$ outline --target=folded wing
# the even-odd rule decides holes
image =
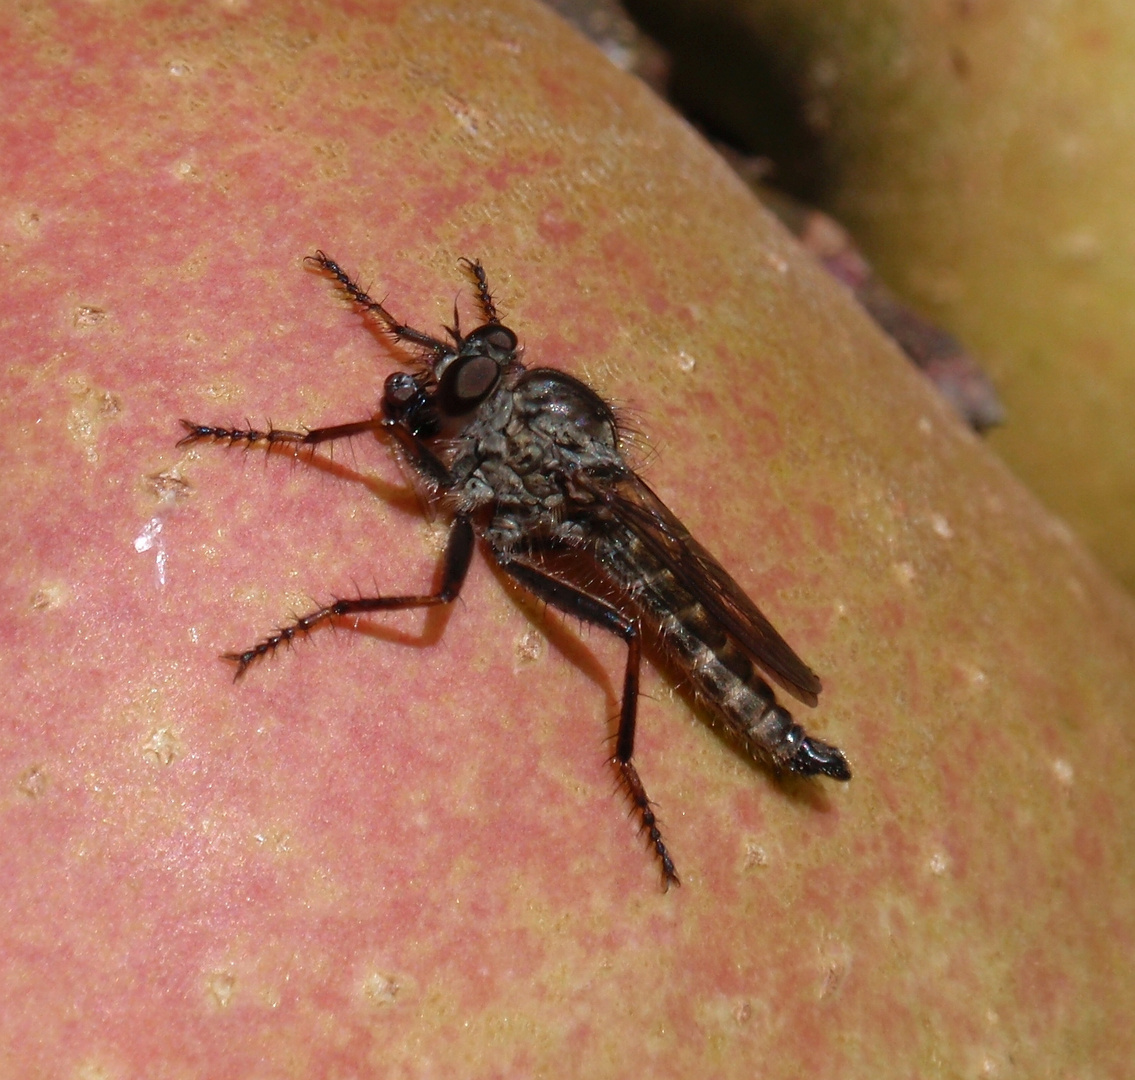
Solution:
[[[588,485],[616,519],[632,530],[645,547],[667,568],[681,586],[696,598],[752,661],[761,667],[800,701],[813,707],[823,686],[818,676],[799,658],[766,617],[714,557],[697,542],[681,522],[639,476],[629,471],[614,478],[594,478]]]

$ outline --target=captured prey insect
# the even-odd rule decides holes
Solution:
[[[226,654],[240,678],[252,663],[326,622],[373,612],[446,604],[458,597],[478,538],[500,569],[526,591],[553,608],[622,637],[628,647],[620,712],[612,764],[661,865],[664,886],[679,880],[633,758],[643,632],[655,640],[711,712],[753,755],[776,770],[848,781],[851,769],[841,750],[809,736],[781,705],[754,665],[805,704],[815,705],[822,685],[751,600],[627,463],[620,449],[620,430],[613,409],[589,386],[560,370],[523,365],[517,335],[500,320],[480,261],[461,260],[476,288],[483,324],[462,335],[457,310],[445,341],[401,323],[320,250],[306,262],[332,278],[365,316],[373,317],[394,342],[416,348],[422,360],[416,371],[388,375],[378,413],[361,421],[303,431],[228,428],[185,421],[181,445],[207,440],[246,445],[309,447],[374,431],[390,438],[413,470],[428,500],[451,521],[438,590],[430,594],[339,599],[277,630],[243,652]]]

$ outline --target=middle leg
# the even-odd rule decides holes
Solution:
[[[474,532],[468,517],[458,516],[453,523],[442,561],[443,572],[441,585],[434,593],[388,597],[365,597],[337,599],[332,603],[305,616],[265,637],[255,645],[241,652],[223,654],[222,658],[237,665],[234,679],[239,679],[252,664],[266,655],[274,653],[282,645],[290,645],[297,635],[307,636],[314,628],[335,618],[386,610],[395,610],[442,605],[452,602],[458,595],[468,572],[474,547]]]
[[[628,651],[615,752],[611,760],[621,783],[637,812],[661,865],[664,888],[681,883],[664,842],[650,801],[632,759],[637,713],[641,659],[641,636],[636,622],[610,605],[526,562],[494,552],[500,567],[532,594],[560,611],[617,634],[627,643]]]

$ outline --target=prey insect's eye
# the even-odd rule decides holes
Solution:
[[[450,415],[459,415],[472,409],[487,397],[497,385],[500,377],[500,365],[491,355],[476,354],[469,356],[460,356],[450,363],[440,378],[439,387],[439,399],[443,411]]]
[[[416,377],[406,372],[396,372],[386,378],[381,409],[388,420],[404,422],[417,437],[427,438],[436,433],[438,425],[438,415],[427,390]]]
[[[395,372],[385,379],[383,400],[388,409],[396,413],[404,412],[423,393],[416,379],[407,372]]]

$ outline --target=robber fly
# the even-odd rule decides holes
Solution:
[[[461,261],[476,288],[483,324],[464,335],[456,311],[446,341],[399,322],[322,251],[306,262],[335,280],[354,304],[396,342],[418,351],[418,369],[389,375],[378,412],[358,422],[301,431],[240,429],[181,421],[187,432],[178,445],[210,440],[233,445],[311,447],[371,432],[390,438],[417,476],[429,502],[451,521],[439,589],[424,595],[341,598],[277,630],[242,652],[227,654],[239,677],[256,661],[327,622],[378,611],[448,604],[457,597],[467,574],[477,536],[495,563],[526,592],[568,615],[618,634],[628,647],[618,728],[611,762],[661,865],[664,886],[679,880],[633,758],[643,633],[655,639],[713,714],[753,755],[776,770],[848,781],[851,770],[841,750],[809,736],[781,705],[755,665],[803,703],[815,706],[822,684],[749,598],[624,460],[615,412],[588,385],[559,370],[524,366],[516,333],[500,321],[481,263]]]

